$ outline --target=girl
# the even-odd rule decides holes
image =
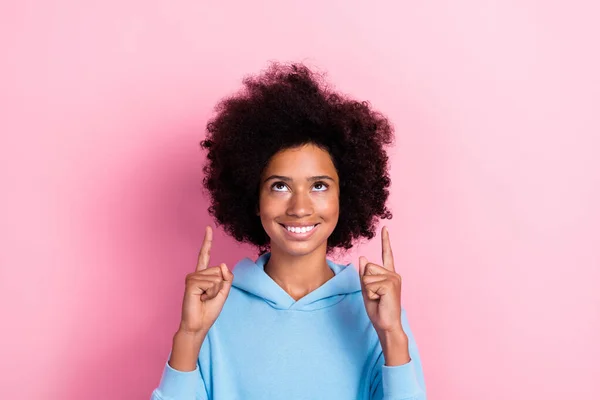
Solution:
[[[152,400],[307,399],[347,400],[354,399],[425,399],[425,385],[419,353],[401,302],[401,277],[396,271],[389,234],[385,227],[381,230],[382,259],[375,261],[360,257],[358,272],[352,264],[340,265],[326,257],[335,250],[348,250],[360,238],[373,239],[378,218],[389,219],[392,215],[385,205],[389,192],[388,157],[383,147],[392,143],[393,130],[388,120],[365,102],[358,102],[330,90],[317,75],[301,64],[283,65],[275,63],[261,75],[245,78],[245,90],[218,103],[216,116],[207,124],[207,137],[201,144],[208,152],[203,183],[210,197],[209,214],[235,239],[258,247],[258,259],[243,258],[234,268],[235,275],[222,263],[211,261],[212,229],[207,227],[195,272],[187,276],[180,324],[160,382],[152,394]]]

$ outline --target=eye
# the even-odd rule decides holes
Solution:
[[[281,192],[285,191],[286,188],[287,190],[287,185],[283,182],[276,182],[271,185],[271,190],[273,190],[277,192]]]
[[[316,182],[313,187],[318,191],[323,191],[327,190],[328,186],[326,183],[322,182],[318,181],[320,182]]]

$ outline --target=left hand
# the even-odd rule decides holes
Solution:
[[[359,270],[363,297],[367,313],[375,329],[380,336],[391,333],[403,333],[401,322],[401,286],[402,280],[400,275],[395,272],[392,250],[389,238],[389,233],[386,227],[383,227],[381,232],[382,244],[382,256],[383,266],[370,262],[363,256],[359,257]]]

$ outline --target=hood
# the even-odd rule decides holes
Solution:
[[[265,253],[255,261],[245,258],[239,261],[233,269],[234,277],[232,286],[262,299],[274,308],[286,310],[290,309],[308,311],[329,307],[341,301],[345,295],[361,291],[360,279],[357,271],[353,264],[341,265],[327,259],[328,266],[334,271],[335,276],[313,291],[296,301],[268,275],[264,272],[264,267],[270,257],[271,253]]]

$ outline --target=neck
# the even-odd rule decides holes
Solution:
[[[335,275],[335,274],[328,265],[326,259],[326,246],[325,246],[305,255],[297,256],[286,253],[277,248],[272,248],[270,258],[264,268],[265,272],[296,301],[321,286]]]

